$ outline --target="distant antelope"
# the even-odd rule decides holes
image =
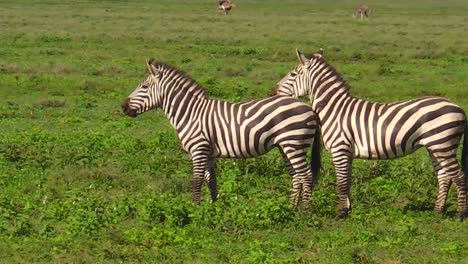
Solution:
[[[371,12],[371,9],[366,5],[362,5],[360,6],[359,6],[355,13],[352,16],[356,18],[359,14],[361,20],[362,20],[364,16],[368,19]]]
[[[230,10],[234,7],[236,7],[236,5],[235,4],[230,2],[230,0],[220,0],[222,1],[218,1],[218,8],[221,12],[222,11],[226,16]]]

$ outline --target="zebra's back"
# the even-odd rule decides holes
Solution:
[[[204,119],[202,130],[211,143],[213,148],[213,156],[220,157],[227,157],[244,158],[258,156],[270,150],[283,141],[294,140],[301,147],[309,146],[317,129],[318,123],[316,116],[309,105],[297,99],[285,96],[274,96],[267,98],[254,100],[242,103],[233,103],[217,100],[213,100],[208,104],[207,111],[208,118]]]
[[[357,100],[350,105],[344,126],[349,127],[348,131],[352,131],[351,137],[354,142],[354,157],[377,159],[386,159],[400,157],[411,153],[420,147],[438,143],[439,148],[451,148],[458,142],[458,138],[447,138],[447,135],[461,135],[464,129],[466,118],[463,109],[444,98],[438,97],[422,97],[416,99],[388,104],[372,103],[362,100]]]

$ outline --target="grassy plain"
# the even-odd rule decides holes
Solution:
[[[218,203],[210,203],[206,192],[201,207],[190,202],[190,159],[180,148],[176,134],[159,110],[130,120],[121,113],[120,104],[146,74],[144,62],[149,56],[176,65],[202,83],[214,98],[236,101],[268,96],[272,85],[296,64],[294,48],[310,53],[323,46],[327,58],[350,83],[353,95],[375,101],[387,102],[427,95],[445,96],[468,110],[468,16],[468,6],[464,0],[367,1],[373,9],[370,21],[353,20],[351,14],[360,1],[241,0],[228,17],[216,11],[216,1],[56,1],[0,1],[0,263],[112,263],[116,262],[197,263],[468,263],[468,223],[455,220],[455,192],[451,191],[447,215],[441,217],[431,212],[436,193],[436,179],[425,151],[394,161],[355,160],[352,193],[354,208],[348,220],[334,220],[337,203],[334,173],[328,152],[324,154],[323,172],[311,200],[312,211],[296,216],[287,200],[290,181],[277,150],[254,160],[219,160],[217,167],[221,197]]]

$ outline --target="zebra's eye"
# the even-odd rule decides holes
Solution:
[[[291,72],[290,75],[292,77],[294,77],[298,74],[295,72]]]
[[[149,86],[147,84],[143,84],[141,88],[146,90],[146,88],[147,90]]]

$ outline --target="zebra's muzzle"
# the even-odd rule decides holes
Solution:
[[[273,96],[278,94],[277,93],[277,92],[279,88],[279,85],[277,84],[273,87],[271,95]]]
[[[123,103],[121,107],[124,113],[129,116],[132,117],[136,117],[137,115],[137,111],[134,109],[130,108],[129,104],[130,98],[127,98],[125,102]]]

